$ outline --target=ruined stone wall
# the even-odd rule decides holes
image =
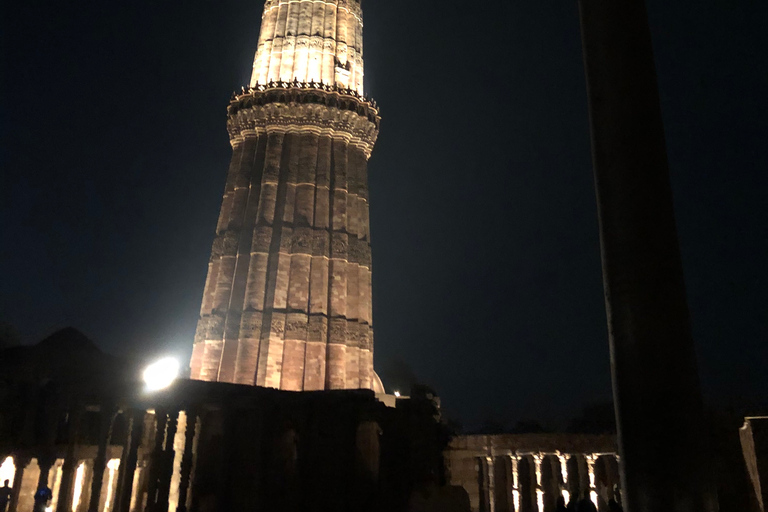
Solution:
[[[250,384],[293,391],[331,389],[373,388],[373,352],[370,231],[368,200],[367,162],[378,132],[379,115],[374,106],[351,91],[296,83],[280,83],[273,87],[259,87],[245,91],[231,102],[228,125],[233,151],[207,277],[191,365],[193,379]]]

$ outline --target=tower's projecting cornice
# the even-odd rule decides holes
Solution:
[[[302,83],[295,80],[291,82],[275,82],[242,89],[240,93],[235,93],[228,108],[228,131],[233,145],[239,144],[250,133],[256,134],[277,131],[285,132],[294,129],[315,129],[318,133],[325,132],[335,138],[340,138],[363,149],[368,158],[377,139],[380,122],[379,112],[375,101],[363,97],[356,90],[314,82]]]

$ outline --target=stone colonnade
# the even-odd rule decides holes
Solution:
[[[87,410],[89,418],[82,411],[70,415],[67,445],[45,448],[12,450],[9,454],[0,454],[0,478],[10,480],[13,493],[8,512],[32,512],[35,491],[44,485],[51,489],[53,498],[49,510],[59,512],[102,512],[187,511],[194,444],[200,429],[199,415],[183,411],[160,411],[137,409],[116,410],[106,407],[91,407]],[[99,430],[95,438],[84,431],[93,429],[94,423],[98,424]],[[120,440],[113,436],[116,424],[120,424]]]
[[[65,402],[54,402],[49,414],[32,414],[41,410],[39,402],[6,403],[10,415],[0,416],[0,427],[15,425],[21,427],[0,431],[0,476],[12,481],[13,495],[9,512],[32,512],[35,491],[45,485],[53,491],[50,512],[195,512],[209,510],[250,510],[296,512],[316,505],[319,510],[367,510],[375,505],[408,501],[402,494],[438,471],[442,446],[423,446],[417,455],[400,449],[422,439],[436,439],[440,428],[429,409],[417,400],[393,409],[378,401],[371,390],[334,391],[314,393],[289,393],[263,388],[184,380],[163,391],[111,396],[102,400],[90,396]],[[52,437],[36,435],[50,425],[54,425]]]
[[[473,512],[553,512],[560,498],[566,503],[586,498],[592,501],[601,512],[607,510],[608,500],[612,498],[621,501],[620,482],[616,441],[614,436],[578,434],[541,434],[464,435],[453,438],[445,455],[451,485],[462,486],[468,493]]]
[[[507,454],[481,457],[476,458],[479,477],[480,491],[479,501],[473,509],[479,512],[545,512],[554,509],[559,498],[567,505],[571,500],[590,499],[599,510],[605,510],[609,499],[621,497],[615,495],[619,490],[618,456],[614,453],[598,453],[580,454],[535,452],[531,453],[520,452]]]

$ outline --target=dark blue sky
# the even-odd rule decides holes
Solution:
[[[366,88],[382,107],[382,133],[370,164],[376,363],[385,381],[407,368],[439,391],[450,414],[473,426],[491,417],[505,423],[529,416],[557,424],[590,402],[610,400],[610,381],[577,3],[551,0],[510,1],[364,0]],[[26,342],[35,342],[59,327],[75,325],[109,352],[174,353],[186,360],[190,351],[230,149],[225,128],[225,110],[231,91],[248,82],[262,5],[261,1],[113,2],[82,0],[76,6],[45,0],[3,3],[0,219],[0,320],[16,325]],[[717,403],[758,403],[768,390],[768,63],[768,4],[754,0],[651,1],[649,6],[688,291],[706,396]]]

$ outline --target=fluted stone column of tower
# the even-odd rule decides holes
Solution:
[[[294,391],[307,390],[372,388],[374,379],[371,292],[371,264],[367,164],[377,136],[380,118],[375,104],[363,96],[362,12],[359,0],[266,0],[251,84],[233,97],[228,109],[228,129],[233,150],[207,278],[191,363],[193,379],[251,384]]]

